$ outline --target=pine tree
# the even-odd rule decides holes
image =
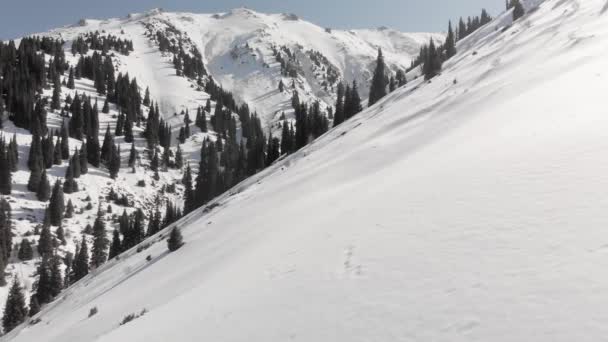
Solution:
[[[168,249],[172,252],[173,252],[180,248],[184,244],[183,242],[183,238],[180,230],[178,227],[174,227],[171,232],[168,241],[167,239]]]
[[[112,242],[110,248],[108,258],[111,259],[115,257],[121,253],[122,252],[122,248],[121,243],[119,230],[115,229],[114,228]]]
[[[83,144],[82,148],[80,150],[79,157],[80,167],[80,171],[83,175],[88,173],[88,156],[86,152],[87,148],[86,144]]]
[[[50,261],[50,281],[49,288],[51,296],[54,298],[59,295],[63,287],[63,281],[61,271],[61,263],[60,258],[55,254]]]
[[[78,192],[78,183],[75,181],[74,176],[74,163],[71,162],[69,166],[66,170],[65,183],[64,181],[63,188],[63,192],[67,194],[71,194],[75,192]]]
[[[132,143],[129,157],[128,164],[129,167],[134,167],[137,157],[137,151],[134,143]]]
[[[70,89],[75,89],[74,75],[74,71],[73,68],[70,67],[68,79],[67,86]]]
[[[439,53],[432,38],[431,38],[428,46],[428,50],[423,67],[423,71],[426,80],[429,80],[436,76],[441,70],[441,61]]]
[[[72,218],[74,214],[74,207],[72,202],[71,199],[69,199],[66,207],[65,216],[63,217],[68,218]]]
[[[113,180],[117,178],[120,167],[121,160],[120,157],[120,148],[113,144],[112,146],[109,163],[109,170],[110,176]]]
[[[61,165],[62,163],[63,158],[62,155],[62,151],[60,138],[58,138],[56,142],[54,147],[53,158],[53,164],[56,165]]]
[[[107,258],[107,249],[108,241],[106,235],[106,231],[105,224],[103,218],[102,212],[98,211],[97,217],[94,223],[93,230],[93,237],[94,237],[91,255],[90,267],[93,269],[98,267],[105,263]]]
[[[50,227],[47,225],[43,225],[38,243],[37,251],[41,256],[46,257],[50,257],[52,253],[53,249],[53,238],[51,234]]]
[[[444,45],[446,57],[446,59],[448,59],[452,57],[457,53],[456,49],[455,36],[452,27],[451,20],[449,23],[448,30],[448,34]]]
[[[40,310],[40,305],[38,301],[37,297],[34,293],[30,298],[29,315],[31,317],[35,316]]]
[[[177,150],[175,156],[175,167],[181,170],[181,169],[183,166],[183,158],[181,148],[179,144],[177,147]]]
[[[72,264],[72,272],[70,276],[70,282],[73,284],[87,275],[89,271],[89,260],[88,247],[86,241],[86,237],[83,235],[80,247],[78,251]]]
[[[39,201],[45,202],[49,200],[51,193],[51,189],[49,181],[47,175],[46,170],[43,170],[38,185],[37,193],[36,194]]]
[[[19,260],[24,261],[31,260],[33,257],[33,250],[31,244],[31,243],[28,239],[24,238],[21,242],[19,246],[18,255]]]
[[[50,257],[46,255],[44,255],[40,264],[38,268],[38,274],[39,278],[37,283],[36,296],[40,304],[45,304],[51,302],[53,298],[53,289],[51,264]]]
[[[185,214],[192,212],[196,207],[196,202],[193,190],[192,183],[192,172],[189,164],[188,163],[183,177],[182,182],[184,186],[184,210]]]
[[[49,207],[50,219],[52,225],[57,226],[61,225],[61,220],[62,222],[65,209],[64,194],[62,184],[60,180],[57,180],[53,188],[52,195],[51,195]]]
[[[0,194],[6,195],[10,195],[12,190],[12,182],[11,167],[10,163],[9,156],[11,152],[5,148],[4,140],[0,145]]]
[[[4,331],[6,334],[25,321],[28,311],[26,306],[25,299],[20,283],[16,277],[15,277],[7,298],[4,310],[3,319],[3,324]]]
[[[151,102],[150,95],[149,87],[147,87],[145,93],[145,95],[143,101],[143,105],[149,107]]]
[[[513,9],[513,21],[515,21],[524,16],[525,14],[525,10],[523,6],[520,1],[521,0],[512,0],[511,5],[511,6]]]
[[[401,87],[407,84],[407,81],[405,73],[401,69],[396,72],[396,78],[398,85],[398,87]]]
[[[106,96],[106,100],[105,98],[104,103],[102,109],[102,113],[106,113],[105,114],[109,113],[109,111],[110,111],[108,98]]]
[[[65,126],[65,122],[62,123],[61,132],[61,151],[62,157],[65,161],[66,160],[68,159],[70,155],[69,140],[68,130],[66,124]]]
[[[370,88],[370,92],[368,104],[369,106],[373,105],[387,94],[386,89],[386,79],[385,70],[386,68],[384,60],[381,49],[379,49],[378,54],[375,71],[374,72]]]
[[[345,90],[344,85],[341,81],[337,87],[337,98],[335,106],[334,121],[333,123],[335,127],[345,121],[344,108],[344,102]],[[284,125],[283,140],[287,134],[285,122]],[[284,153],[287,152],[282,150]]]

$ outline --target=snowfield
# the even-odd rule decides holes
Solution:
[[[279,162],[177,223],[184,235],[185,246],[169,255],[164,232],[143,243],[141,252],[134,250],[107,264],[66,291],[36,317],[38,324],[27,323],[3,338],[7,341],[103,341],[444,341],[599,341],[608,336],[608,276],[604,276],[608,263],[608,119],[605,108],[608,73],[608,14],[605,0],[537,0],[525,2],[529,14],[511,26],[508,12],[459,44],[459,52],[432,82],[413,81],[289,158]],[[125,315],[145,313],[127,324],[120,325]],[[98,308],[97,315],[87,317],[92,307]]]

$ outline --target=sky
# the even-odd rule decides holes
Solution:
[[[385,26],[408,32],[437,32],[446,30],[447,21],[461,16],[478,15],[481,8],[485,8],[494,16],[504,9],[504,0],[328,0],[158,0],[1,0],[0,5],[0,39],[10,39],[75,23],[82,18],[101,18],[122,17],[130,13],[140,12],[159,7],[169,11],[182,11],[204,13],[222,12],[237,7],[247,7],[257,11],[269,13],[294,13],[304,19],[324,27],[343,28],[373,28]]]

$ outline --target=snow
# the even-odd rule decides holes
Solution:
[[[68,42],[84,33],[98,31],[132,40],[136,51],[127,58],[121,58],[124,70],[137,77],[139,84],[149,85],[152,97],[160,101],[162,113],[167,116],[186,108],[193,110],[206,100],[206,94],[195,91],[185,79],[176,76],[170,58],[162,56],[144,35],[144,25],[148,24],[159,30],[170,28],[179,30],[184,38],[188,38],[201,53],[206,67],[215,80],[225,88],[233,92],[237,99],[248,103],[252,111],[257,111],[264,125],[269,127],[277,121],[282,111],[291,112],[290,104],[291,92],[279,93],[278,86],[280,79],[288,86],[293,82],[290,78],[281,76],[280,67],[272,53],[272,47],[285,46],[301,52],[298,57],[303,64],[311,62],[304,52],[314,50],[322,53],[339,72],[342,79],[348,82],[357,81],[360,87],[361,97],[367,98],[369,82],[379,47],[383,49],[386,62],[393,71],[406,69],[417,55],[421,46],[432,38],[443,42],[444,34],[416,33],[404,33],[391,29],[357,30],[331,30],[330,34],[323,28],[303,20],[289,20],[286,14],[265,14],[242,8],[238,8],[226,13],[212,14],[178,13],[166,12],[156,9],[140,14],[132,14],[125,18],[102,20],[86,20],[86,24],[58,29],[41,34],[61,37]],[[311,103],[319,99],[325,108],[335,104],[335,89],[323,90],[321,78],[313,76],[308,67],[304,69],[306,75],[300,75],[296,81],[300,99]],[[236,48],[244,52],[235,59],[230,54]]]
[[[214,78],[242,99],[249,101],[269,126],[280,118],[279,111],[291,112],[290,93],[280,94],[277,88],[280,77],[280,68],[271,53],[271,45],[285,45],[291,48],[299,44],[330,54],[328,58],[345,70],[341,73],[347,80],[354,75],[368,75],[376,53],[376,46],[382,46],[390,57],[389,64],[402,68],[407,65],[418,47],[431,37],[443,39],[441,34],[411,34],[394,31],[358,30],[352,32],[371,37],[355,38],[351,32],[333,31],[331,35],[319,27],[301,20],[288,22],[282,14],[263,14],[243,9],[236,9],[216,19],[210,14],[168,13],[156,9],[148,12],[108,20],[84,19],[77,24],[36,35],[60,38],[65,41],[66,59],[71,66],[75,66],[79,57],[71,54],[72,40],[87,33],[98,31],[102,35],[112,35],[133,41],[134,51],[127,56],[110,51],[116,70],[137,79],[142,95],[148,86],[152,99],[159,107],[164,120],[172,126],[175,145],[179,130],[183,125],[182,110],[190,110],[190,119],[194,119],[197,107],[205,105],[209,95],[197,89],[194,81],[177,75],[171,62],[172,55],[160,52],[157,45],[146,36],[146,24],[158,29],[176,27],[182,30],[183,38],[191,39],[203,54],[206,65]],[[73,253],[82,236],[82,230],[96,218],[98,208],[105,210],[110,205],[113,211],[105,214],[108,239],[116,225],[113,218],[126,210],[130,213],[141,207],[147,215],[157,200],[174,202],[181,206],[183,189],[178,183],[176,194],[168,194],[162,189],[179,181],[183,175],[181,169],[161,172],[159,181],[153,180],[153,174],[147,167],[149,163],[144,139],[140,137],[142,129],[134,126],[135,144],[141,157],[134,170],[126,166],[131,145],[118,136],[115,140],[122,152],[122,168],[116,180],[111,180],[106,169],[89,167],[89,173],[78,179],[80,192],[64,196],[75,205],[75,216],[64,221],[66,244],[59,247],[58,254],[63,257],[69,252]],[[19,146],[20,170],[13,174],[13,194],[7,197],[13,209],[14,235],[13,243],[20,243],[24,237],[35,243],[38,237],[32,233],[42,221],[47,203],[41,202],[26,187],[30,175],[26,165],[31,139],[29,132],[15,127],[6,119],[0,133],[10,138],[16,132]],[[297,85],[301,98],[310,102],[318,99],[324,101],[326,106],[334,102],[334,94],[323,91],[306,55],[302,51],[299,56],[306,65],[305,75],[298,78]],[[8,284],[15,277],[19,278],[29,299],[36,279],[36,271],[39,260],[37,252],[33,261],[19,261],[14,253],[6,270]],[[215,132],[202,133],[192,124],[192,135],[181,147],[185,159],[189,161],[193,170],[197,172],[201,143],[205,138],[216,139]],[[62,87],[62,107],[67,96],[84,93],[98,103],[100,110],[106,97],[97,94],[91,80],[76,80],[76,90]],[[257,57],[246,57],[236,60],[228,56],[234,45],[247,43],[256,48]],[[110,103],[110,114],[100,113],[100,142],[108,124],[114,133],[118,108]],[[127,195],[133,204],[133,208],[119,206],[105,199],[111,188],[120,195]],[[65,176],[67,162],[47,170],[51,184]],[[48,125],[50,129],[59,130],[63,119],[58,112],[48,112]],[[9,287],[1,287],[0,302],[4,304]],[[82,143],[78,140],[70,139],[71,152]],[[53,90],[45,88],[44,95],[50,97]],[[274,65],[266,71],[265,62]],[[138,186],[138,181],[145,181],[145,187]],[[292,84],[288,78],[283,78],[286,85]],[[264,30],[271,26],[271,36]],[[85,210],[89,201],[93,209]]]
[[[415,80],[304,149],[241,184],[216,201],[217,207],[201,209],[179,222],[186,244],[173,254],[166,251],[165,231],[143,244],[150,247],[139,253],[134,249],[75,285],[37,316],[39,324],[26,325],[4,338],[11,341],[285,341],[599,341],[608,334],[606,323],[608,248],[608,196],[608,118],[604,113],[608,27],[604,0],[550,0],[525,3],[535,11],[510,27],[508,13],[460,45],[460,52],[431,83]],[[126,314],[148,312],[126,325],[119,325]],[[86,318],[92,306],[100,309],[96,316]]]

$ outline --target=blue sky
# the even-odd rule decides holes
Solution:
[[[476,14],[485,7],[493,16],[504,9],[504,0],[306,0],[166,0],[6,0],[2,0],[0,4],[0,39],[9,39],[32,33],[45,31],[49,29],[74,23],[81,18],[103,18],[124,16],[128,13],[144,11],[151,8],[160,7],[166,10],[210,13],[222,11],[237,7],[246,7],[263,12],[283,12],[296,13],[301,17],[324,27],[347,28],[370,28],[386,26],[405,31],[444,31],[448,19]]]

